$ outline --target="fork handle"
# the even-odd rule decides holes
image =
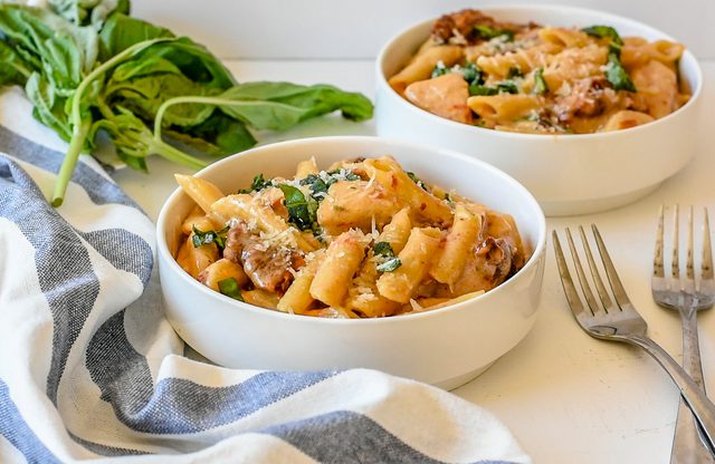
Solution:
[[[700,463],[698,464],[715,463],[715,456],[712,456],[707,446],[707,440],[694,418],[683,398],[681,396],[678,408],[670,464]],[[697,310],[691,305],[691,309],[686,308],[679,312],[682,324],[682,332],[683,352],[682,367],[692,378],[695,383],[704,391],[703,373],[701,361],[697,323]]]
[[[629,342],[642,348],[660,364],[666,371],[679,389],[682,397],[698,422],[711,452],[715,447],[715,405],[707,397],[701,388],[665,350],[647,336],[632,336],[627,338]]]

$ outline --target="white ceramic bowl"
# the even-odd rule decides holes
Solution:
[[[695,153],[695,137],[690,133],[698,117],[697,109],[702,89],[702,74],[696,60],[687,50],[680,61],[680,75],[689,85],[693,95],[688,103],[670,115],[649,124],[615,132],[573,135],[540,135],[502,132],[459,123],[432,114],[413,105],[398,95],[387,83],[387,79],[398,71],[429,36],[433,20],[428,20],[405,30],[387,43],[377,59],[377,92],[376,109],[377,133],[382,136],[408,140],[456,150],[485,161],[503,170],[518,180],[531,191],[549,216],[580,214],[606,210],[629,203],[647,194],[686,165]],[[611,25],[623,36],[637,35],[650,40],[660,39],[675,40],[665,34],[636,21],[596,11],[560,6],[515,6],[511,7],[484,7],[479,9],[498,19],[523,23],[530,21],[553,26],[587,26],[596,24]]]
[[[298,370],[338,369],[359,367],[372,368],[450,388],[463,384],[480,373],[519,342],[534,324],[541,287],[545,256],[545,218],[535,199],[523,186],[496,168],[461,154],[372,137],[326,137],[285,142],[256,148],[214,163],[196,175],[215,183],[227,193],[249,184],[255,174],[290,176],[299,161],[314,155],[321,168],[343,158],[391,154],[406,168],[428,181],[453,188],[467,197],[513,215],[524,239],[535,251],[523,269],[502,285],[484,295],[444,308],[417,314],[385,318],[352,320],[326,319],[287,314],[242,303],[210,290],[192,278],[174,260],[180,225],[193,205],[192,201],[178,188],[167,200],[160,213],[157,226],[159,268],[168,319],[180,336],[202,355],[219,364],[235,368]]]

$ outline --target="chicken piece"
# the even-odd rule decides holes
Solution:
[[[224,253],[225,258],[242,265],[246,274],[255,287],[272,292],[284,292],[289,286],[293,279],[293,275],[290,271],[291,268],[295,269],[304,266],[302,256],[296,251],[290,249],[278,243],[272,243],[269,239],[264,239],[250,232],[244,223],[238,223],[229,230]]]
[[[318,222],[325,231],[332,235],[336,235],[355,227],[360,228],[363,232],[368,233],[372,231],[373,220],[376,227],[380,228],[390,221],[392,216],[400,210],[402,206],[393,195],[377,182],[359,181],[339,181],[330,186],[327,197],[321,203],[317,211]]]
[[[585,78],[577,81],[569,87],[569,91],[566,95],[557,97],[554,107],[554,114],[559,122],[569,122],[576,118],[591,118],[599,116],[608,108],[614,108],[623,107],[628,104],[627,97],[619,94],[609,87],[605,76]]]
[[[632,109],[646,113],[657,119],[667,115],[674,111],[678,106],[678,90],[676,73],[666,65],[656,60],[652,60],[645,65],[634,69],[631,74],[631,78],[638,92],[633,97],[634,100]]]
[[[439,116],[459,122],[471,124],[473,119],[472,113],[467,105],[469,94],[468,85],[460,73],[450,73],[439,77],[413,83],[408,86],[405,91],[405,96],[410,102],[423,109]]]
[[[477,10],[471,9],[464,9],[457,12],[441,16],[433,25],[432,34],[433,40],[438,43],[443,43],[456,40],[459,41],[467,41],[475,39],[474,26],[481,25],[493,27],[497,24],[494,19]]]
[[[452,296],[456,296],[482,290],[487,291],[494,288],[506,280],[512,274],[514,249],[506,240],[488,237],[476,247],[470,255],[461,276],[451,288]]]

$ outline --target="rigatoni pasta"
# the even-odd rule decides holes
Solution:
[[[265,179],[262,174],[256,175],[251,187],[226,195],[207,181],[189,176],[177,177],[182,188],[197,203],[179,227],[184,238],[176,252],[177,262],[193,277],[211,289],[254,305],[289,313],[320,317],[366,318],[391,316],[442,307],[496,287],[523,266],[530,252],[522,241],[513,218],[424,181],[404,169],[392,157],[384,156],[379,158],[346,160],[321,171],[313,159],[299,163],[294,177]]]
[[[688,101],[690,95],[678,75],[677,65],[684,51],[682,44],[664,40],[649,41],[639,37],[621,37],[614,28],[602,24],[583,28],[542,26],[532,22],[521,24],[498,21],[476,10],[466,9],[439,18],[433,25],[432,33],[409,63],[388,80],[389,84],[409,102],[436,115],[458,122],[498,130],[543,134],[604,132],[625,129],[667,116]]]

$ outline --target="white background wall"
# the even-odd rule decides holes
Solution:
[[[170,0],[134,0],[134,14],[138,16],[169,27],[179,34],[185,34],[206,45],[222,58],[310,59],[373,58],[383,43],[398,31],[415,22],[457,9],[469,6],[527,3],[560,4],[598,9],[633,18],[662,30],[683,42],[701,59],[715,59],[715,0],[570,0],[529,2],[525,0],[499,1],[429,0]]]

